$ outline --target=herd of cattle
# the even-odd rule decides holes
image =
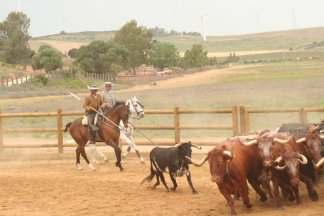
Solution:
[[[300,181],[306,185],[309,197],[313,202],[319,199],[317,191],[314,188],[314,184],[320,175],[320,171],[324,162],[323,151],[321,151],[321,142],[324,138],[321,134],[323,124],[317,124],[306,125],[297,124],[298,131],[295,124],[288,124],[284,125],[275,132],[271,132],[267,130],[259,132],[252,136],[231,137],[216,146],[210,151],[199,161],[194,161],[191,157],[191,147],[198,147],[190,142],[179,144],[173,147],[167,148],[155,147],[150,154],[151,171],[150,175],[143,179],[142,183],[146,181],[152,181],[155,176],[157,180],[154,186],[154,188],[160,184],[160,179],[168,191],[169,189],[164,178],[163,173],[168,167],[169,174],[173,184],[172,190],[176,189],[177,185],[175,177],[185,174],[193,193],[197,193],[191,182],[191,177],[189,169],[189,163],[197,166],[201,166],[208,160],[210,168],[211,180],[217,184],[219,190],[223,195],[227,201],[231,211],[231,215],[236,215],[234,207],[234,198],[241,198],[247,208],[252,207],[249,197],[248,182],[260,197],[260,202],[265,202],[268,196],[275,199],[278,208],[283,208],[282,203],[282,196],[291,201],[296,200],[297,204],[301,203],[298,187]]]

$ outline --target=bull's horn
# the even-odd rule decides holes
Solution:
[[[230,157],[232,160],[233,156],[232,152],[225,150],[224,152],[223,150],[223,155],[226,156]]]
[[[304,165],[308,163],[308,161],[306,157],[302,154],[298,154],[301,159],[298,159],[299,163],[303,164]]]
[[[176,147],[177,147],[181,145],[183,143],[178,143],[173,146]]]
[[[273,141],[279,143],[283,144],[287,144],[287,143],[289,139],[287,140],[280,139],[278,138],[274,138]]]
[[[317,170],[324,162],[324,157],[319,160],[321,161],[319,161],[314,165]]]
[[[282,160],[282,156],[280,156],[274,161],[279,164],[275,166],[275,169],[280,170],[284,170],[285,169],[287,165],[286,164],[283,166],[279,166],[280,161]]]
[[[194,144],[191,144],[191,146],[195,147],[200,150],[201,150],[201,147]]]
[[[200,167],[208,160],[208,155],[207,155],[203,157],[199,162],[193,161],[190,157],[186,156],[185,157],[194,165]]]
[[[319,136],[321,137],[319,138],[324,139],[324,136],[322,135]]]
[[[245,145],[248,146],[257,144],[257,140],[255,139],[252,140],[248,142],[244,142],[239,138],[238,138],[240,141],[241,142]]]
[[[306,139],[305,137],[304,137],[299,139],[295,142],[297,143],[301,143],[307,140]]]

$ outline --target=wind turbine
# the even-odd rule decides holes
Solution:
[[[207,13],[202,12],[204,11],[203,2],[204,4],[203,0],[198,0],[198,9],[200,14],[201,22],[201,26],[202,30],[201,28],[203,39],[203,41],[206,41],[206,19]]]
[[[207,13],[203,13],[205,14],[200,15],[202,24],[202,31],[203,41],[206,41],[206,19]]]
[[[21,12],[21,0],[18,0],[18,12]]]
[[[251,17],[250,22],[252,22],[253,21],[256,16],[257,22],[257,32],[260,32],[260,14],[258,13],[256,13]]]

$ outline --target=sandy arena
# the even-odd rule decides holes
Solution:
[[[202,168],[191,167],[192,178],[193,184],[198,191],[198,195],[193,195],[185,177],[177,178],[178,187],[176,192],[167,192],[162,184],[156,189],[151,189],[152,183],[146,183],[140,185],[141,180],[149,174],[149,162],[142,166],[137,159],[131,157],[122,161],[125,171],[120,173],[112,160],[108,163],[96,164],[97,170],[91,173],[83,160],[83,171],[77,171],[73,159],[61,160],[16,161],[0,161],[0,216],[7,216],[48,216],[73,215],[77,216],[88,215],[164,215],[184,215],[189,216],[229,215],[229,209],[224,198],[219,192],[216,185],[210,181],[209,167],[207,163]],[[304,183],[301,187],[302,203],[298,206],[293,202],[284,201],[285,210],[276,210],[274,200],[269,200],[265,203],[260,203],[252,189],[250,195],[253,205],[252,209],[246,209],[240,200],[235,202],[236,211],[238,215],[258,215],[269,216],[277,215],[312,216],[323,215],[324,205],[324,177],[316,187],[320,197],[320,202],[311,202],[307,196]],[[166,176],[167,183],[171,188],[171,182],[167,173]],[[201,157],[197,155],[193,158]]]

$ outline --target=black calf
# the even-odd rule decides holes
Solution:
[[[198,193],[193,186],[191,180],[191,175],[189,169],[189,165],[191,162],[186,159],[185,156],[190,157],[192,152],[191,147],[195,147],[201,150],[201,148],[193,144],[189,141],[190,142],[178,144],[173,147],[167,148],[156,147],[150,151],[150,155],[151,171],[150,175],[143,179],[141,183],[142,185],[146,181],[152,181],[155,175],[157,180],[153,187],[154,188],[160,184],[160,178],[168,192],[169,190],[164,177],[163,172],[166,172],[167,167],[171,179],[173,183],[171,190],[175,191],[177,186],[175,177],[180,176],[186,174],[188,182],[191,188],[193,193]]]

